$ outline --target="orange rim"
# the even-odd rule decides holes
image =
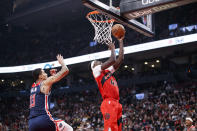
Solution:
[[[90,16],[96,14],[102,14],[100,12],[96,11],[91,11],[93,12],[89,12],[86,17],[86,18],[92,22],[99,23],[112,23],[116,20],[113,19],[102,21],[93,20],[93,19],[88,16]]]

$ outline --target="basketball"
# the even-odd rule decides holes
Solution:
[[[115,24],[112,28],[112,35],[118,39],[122,38],[125,34],[125,30],[123,25],[119,24]]]

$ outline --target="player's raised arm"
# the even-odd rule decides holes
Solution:
[[[63,57],[59,54],[58,53],[57,58],[58,62],[60,63],[62,67],[60,71],[59,72],[54,74],[54,73],[44,81],[43,80],[42,92],[46,93],[50,92],[50,91],[52,84],[57,82],[67,75],[69,72],[69,70],[65,64],[63,60]]]
[[[60,71],[56,74],[53,75],[48,78],[47,79],[45,82],[46,85],[51,85],[56,82],[57,82],[67,75],[69,72],[69,70],[65,64],[63,60],[63,58],[59,53],[57,56],[58,63],[59,62],[62,67]]]
[[[124,35],[122,38],[118,39],[119,43],[119,49],[120,47],[119,51],[119,55],[117,59],[116,60],[115,64],[113,66],[115,70],[117,70],[121,64],[124,58],[124,47],[123,49],[124,45],[123,43]]]
[[[114,43],[110,43],[109,46],[110,51],[111,49],[111,56],[110,57],[106,62],[102,63],[101,68],[103,70],[104,70],[114,64],[116,60],[115,52],[115,48]]]

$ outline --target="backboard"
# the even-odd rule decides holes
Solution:
[[[132,29],[145,35],[146,36],[150,37],[154,36],[154,19],[152,14],[165,10],[169,9],[195,2],[197,2],[197,0],[121,0],[119,4],[119,8],[114,7],[113,5],[113,1],[109,0],[109,5],[108,5],[104,3],[100,1],[102,0],[82,0],[83,4],[89,8],[93,10],[97,10],[108,15],[120,23],[127,26]],[[141,16],[142,22],[136,19],[138,18],[139,19]]]

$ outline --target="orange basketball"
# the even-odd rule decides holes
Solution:
[[[125,30],[123,25],[119,24],[115,24],[112,28],[112,35],[118,39],[122,38],[125,34]]]

